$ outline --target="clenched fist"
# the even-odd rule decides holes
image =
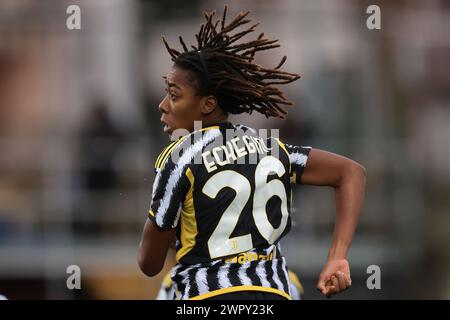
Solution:
[[[351,281],[349,265],[348,261],[345,259],[337,259],[333,260],[328,260],[323,269],[319,277],[317,285],[317,289],[324,295],[329,298],[333,295],[343,291],[347,289],[351,286]]]

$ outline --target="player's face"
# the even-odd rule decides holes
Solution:
[[[161,121],[164,125],[164,132],[170,135],[177,129],[185,129],[191,132],[194,130],[194,121],[203,119],[200,109],[202,101],[202,97],[196,95],[196,91],[195,84],[190,76],[190,72],[177,67],[173,67],[168,75],[164,77],[166,84],[166,95],[160,103],[159,108],[162,114]]]

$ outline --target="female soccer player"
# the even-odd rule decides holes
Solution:
[[[332,242],[325,265],[318,279],[317,288],[327,297],[351,287],[350,270],[347,255],[355,231],[363,201],[365,184],[365,169],[356,162],[344,157],[314,148],[285,144],[275,137],[262,137],[252,128],[227,122],[228,114],[259,112],[267,116],[285,118],[286,112],[281,105],[291,105],[277,86],[298,80],[299,75],[279,70],[287,58],[285,56],[275,69],[264,68],[253,61],[256,52],[278,47],[277,40],[267,40],[262,33],[254,40],[242,43],[236,42],[256,29],[257,23],[239,32],[234,30],[251,22],[247,17],[249,12],[244,12],[226,24],[226,6],[221,20],[213,21],[214,12],[204,12],[206,20],[196,37],[197,45],[189,48],[180,36],[183,53],[173,49],[163,40],[174,64],[165,79],[167,93],[159,105],[165,132],[173,136],[182,129],[187,133],[163,150],[156,162],[156,174],[149,213],[143,232],[138,261],[141,269],[147,276],[154,276],[161,271],[169,248],[176,238],[176,265],[170,274],[181,299],[291,299],[289,280],[285,258],[280,249],[279,240],[290,230],[290,195],[293,184],[334,186],[336,197],[336,221]],[[196,130],[193,121],[202,121],[202,129]]]

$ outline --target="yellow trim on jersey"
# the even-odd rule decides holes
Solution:
[[[183,141],[184,141],[185,137],[182,137],[177,141],[171,144],[163,151],[164,155],[162,155],[156,163],[155,168],[162,168],[164,164],[167,160],[173,150]]]
[[[236,287],[232,287],[220,289],[213,291],[197,296],[191,298],[188,300],[201,300],[213,297],[218,295],[235,292],[242,291],[257,291],[273,293],[280,295],[284,297],[289,300],[293,300],[292,299],[289,294],[277,289],[259,286],[234,286]]]
[[[195,131],[195,132],[199,131],[203,131],[213,129],[218,129],[221,127],[219,126],[212,126],[210,127],[206,127],[202,129]]]
[[[289,270],[288,271],[288,275],[289,279],[297,288],[302,295],[304,294],[304,289],[297,275],[293,272]]]
[[[277,141],[280,146],[285,152],[288,158],[289,164],[289,176],[291,176],[291,171],[292,173],[290,158],[289,153],[286,148],[283,142],[281,142],[277,137],[276,139]]]
[[[160,167],[158,165],[161,159],[167,152],[171,147],[172,146],[176,143],[176,141],[171,143],[170,142],[169,146],[168,146],[165,148],[163,150],[159,155],[155,163],[155,168],[156,168]]]
[[[155,215],[153,211],[151,210],[149,210],[149,215],[152,215],[150,216],[155,217]]]
[[[289,158],[289,154],[283,142],[281,142],[277,137],[276,139],[278,143],[286,153]]]
[[[181,142],[181,138],[180,140],[175,141],[171,143],[162,151],[157,160],[156,163],[155,167],[158,168],[160,168],[162,165],[162,159],[163,159],[173,150],[172,148],[180,142]]]
[[[195,238],[198,232],[197,228],[193,195],[195,178],[190,168],[188,168],[185,173],[191,185],[189,190],[183,203],[182,209],[180,217],[181,225],[181,248],[177,251],[176,258],[177,262],[190,251],[196,245]]]

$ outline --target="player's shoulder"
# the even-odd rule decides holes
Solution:
[[[182,156],[186,154],[185,161],[188,162],[192,159],[196,152],[201,151],[202,147],[207,144],[212,140],[216,138],[221,135],[220,130],[218,126],[213,126],[202,129],[194,131],[186,135],[180,137],[175,141],[171,142],[169,145],[164,148],[157,158],[155,165],[155,169],[158,170],[163,169],[168,160],[172,158],[182,159]],[[177,154],[178,158],[173,156]]]
[[[185,139],[185,137],[181,137],[181,138],[177,140],[172,142],[162,150],[157,159],[155,163],[155,169],[158,170],[162,169],[172,153]]]
[[[302,154],[308,154],[312,148],[311,146],[305,145],[299,145],[288,143],[279,139],[277,139],[280,144],[281,145],[287,150],[289,154],[297,153]]]

